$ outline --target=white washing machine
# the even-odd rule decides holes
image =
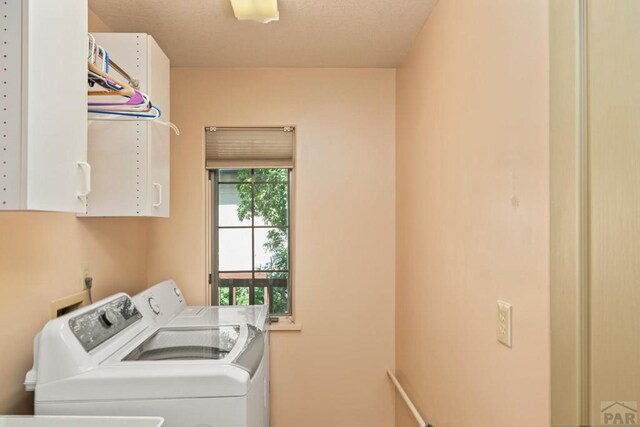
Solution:
[[[269,317],[268,305],[252,306],[188,306],[182,293],[175,281],[168,280],[155,285],[133,297],[133,301],[147,320],[158,326],[164,325],[168,327],[202,327],[232,325],[244,324],[251,325],[264,333],[264,348],[261,364],[265,367],[262,373],[262,379],[264,383],[264,398],[263,425],[269,427],[270,413],[270,374],[268,321]]]
[[[165,283],[160,287],[155,287],[136,297],[136,303],[127,294],[118,294],[47,323],[34,342],[34,367],[27,375],[25,383],[28,389],[35,389],[35,410],[37,415],[100,415],[123,416],[159,416],[165,419],[164,427],[268,427],[268,332],[256,323],[238,322],[216,323],[179,321],[181,315],[190,312],[181,294]],[[247,308],[247,313],[260,313],[268,308]],[[170,290],[174,296],[171,302],[165,290]],[[149,302],[159,303],[152,307]]]

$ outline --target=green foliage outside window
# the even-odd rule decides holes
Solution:
[[[289,214],[288,175],[289,171],[285,169],[240,169],[237,175],[238,182],[237,189],[240,199],[237,211],[238,220],[251,220],[253,214],[256,218],[262,217],[265,225],[279,228],[269,229],[264,247],[272,256],[268,263],[256,268],[256,270],[282,270],[266,273],[267,278],[278,279],[287,279],[289,268],[289,248],[287,231]],[[272,304],[274,314],[284,314],[289,312],[289,297],[287,288],[274,287]],[[236,305],[249,304],[249,288],[236,288]],[[264,288],[255,288],[255,295],[256,304],[264,303]],[[220,295],[221,305],[225,301],[229,302],[229,288],[221,289]]]

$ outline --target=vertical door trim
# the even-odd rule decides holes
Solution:
[[[580,338],[579,354],[580,366],[580,417],[581,425],[590,425],[591,401],[591,395],[590,372],[591,368],[590,347],[590,283],[589,272],[590,268],[589,195],[589,92],[588,53],[588,0],[579,0],[579,36],[578,40],[579,98],[579,137],[578,141],[579,175],[578,186],[579,196],[579,264],[578,268],[579,282]]]

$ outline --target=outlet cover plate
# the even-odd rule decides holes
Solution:
[[[504,301],[498,300],[497,303],[497,338],[499,342],[511,348],[512,346],[512,307],[509,303]]]

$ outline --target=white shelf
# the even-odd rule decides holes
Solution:
[[[169,187],[169,128],[153,121],[115,122],[94,121],[89,124],[88,158],[93,170],[93,189],[87,200],[87,212],[82,216],[115,217],[168,217],[170,196]],[[141,33],[94,33],[95,41],[105,48],[113,59],[134,78],[139,80],[139,89],[148,94],[153,104],[162,111],[161,121],[170,122],[170,107],[169,86],[170,62],[152,37]]]

